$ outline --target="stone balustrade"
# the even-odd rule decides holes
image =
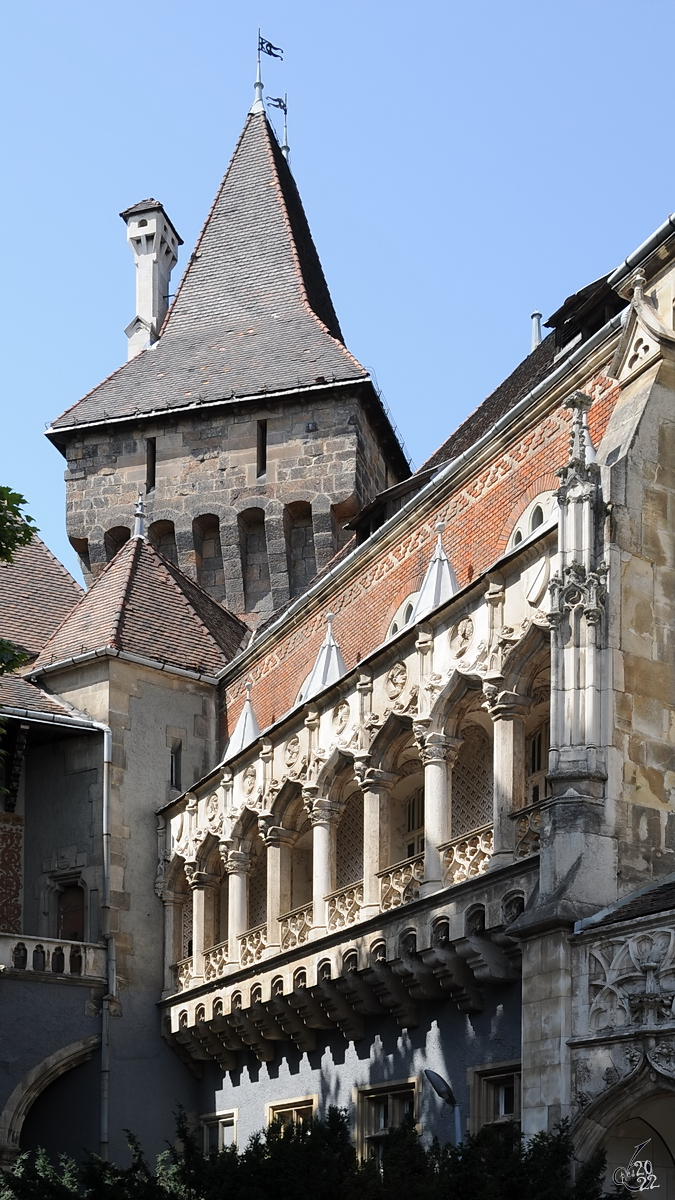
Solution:
[[[326,897],[327,905],[327,924],[330,931],[347,927],[360,920],[364,894],[363,881],[358,881],[335,891]]]
[[[453,839],[439,847],[443,855],[444,881],[446,886],[455,885],[480,876],[487,870],[493,851],[493,825],[487,825],[464,836]]]
[[[204,961],[204,981],[209,982],[222,976],[226,973],[228,958],[228,941],[226,940],[204,951],[203,959]]]
[[[539,852],[540,846],[541,814],[541,803],[528,806],[510,814],[515,826],[515,859],[520,860]]]
[[[313,905],[310,903],[283,915],[279,918],[280,926],[280,942],[282,950],[292,949],[307,942],[310,938],[313,922]]]
[[[380,905],[382,911],[387,911],[409,902],[418,898],[420,885],[424,875],[424,855],[417,855],[389,867],[385,870],[377,873],[380,882]]]
[[[239,960],[242,967],[249,966],[261,960],[267,946],[267,925],[263,924],[247,931],[238,938],[240,950]]]
[[[49,975],[106,980],[106,949],[103,945],[2,933],[0,937],[0,969],[4,972],[22,972],[26,978]]]
[[[193,977],[193,959],[191,957],[180,961],[175,965],[174,969],[176,988],[178,992],[186,990],[190,987]]]
[[[462,1012],[481,1011],[485,986],[517,977],[520,964],[520,945],[508,936],[508,925],[531,897],[538,875],[538,863],[533,856],[503,872],[490,872],[467,880],[456,892],[456,901],[448,906],[448,893],[402,900],[411,884],[419,886],[424,861],[418,856],[379,874],[384,878],[396,873],[394,903],[378,920],[358,921],[344,934],[305,925],[308,906],[283,915],[282,922],[294,917],[295,935],[308,937],[278,954],[276,946],[267,948],[266,925],[248,931],[240,937],[241,960],[228,962],[226,975],[166,998],[161,1004],[168,1017],[165,1036],[201,1065],[208,1057],[225,1070],[236,1069],[239,1051],[247,1045],[263,1063],[271,1061],[285,1038],[307,1052],[317,1049],[321,1031],[339,1027],[347,1038],[357,1040],[364,1036],[364,1013],[388,1010],[400,1024],[410,1027],[420,1019],[419,1007],[431,1000],[453,1000]],[[477,901],[483,911],[480,932],[473,934]],[[328,898],[345,897],[360,886],[355,883]]]

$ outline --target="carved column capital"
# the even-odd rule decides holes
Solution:
[[[226,861],[224,863],[225,870],[228,875],[236,874],[240,874],[244,875],[250,873],[252,866],[251,858],[249,854],[243,851],[237,850],[228,850]]]
[[[400,778],[397,774],[389,772],[376,768],[368,767],[364,772],[359,781],[362,791],[388,791],[392,789]]]
[[[309,819],[312,827],[322,824],[327,825],[337,824],[341,814],[341,808],[334,802],[324,798],[318,798],[313,801],[309,815]]]
[[[488,681],[482,686],[485,700],[482,706],[489,714],[494,721],[521,719],[526,716],[533,702],[532,697],[522,695],[516,692],[502,691],[495,682]]]
[[[425,736],[423,744],[420,748],[420,756],[424,766],[433,763],[446,763],[452,768],[455,764],[463,739],[451,737],[438,733],[430,733]]]
[[[186,875],[188,879],[188,884],[193,891],[198,890],[206,890],[219,887],[220,883],[220,877],[204,871],[194,870],[188,876],[186,868]]]
[[[296,840],[298,835],[297,831],[288,829],[279,826],[267,825],[262,836],[266,846],[271,847],[293,846]]]

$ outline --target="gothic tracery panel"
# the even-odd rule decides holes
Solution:
[[[469,725],[464,733],[463,740],[452,775],[452,838],[456,837],[492,822],[493,791],[493,754],[491,740],[483,728],[477,725]]]

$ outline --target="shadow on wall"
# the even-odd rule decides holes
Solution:
[[[59,1153],[65,1153],[81,1164],[91,1149],[97,1149],[99,1144],[100,1062],[100,1051],[96,1051],[89,1060],[66,1072],[40,1094],[25,1116],[19,1144],[22,1151],[43,1147],[53,1160],[57,1162]]]

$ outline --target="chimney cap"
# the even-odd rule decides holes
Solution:
[[[176,237],[178,245],[182,245],[183,241],[163,206],[162,203],[153,198],[149,198],[139,202],[120,212],[120,216],[127,224],[129,218],[133,216],[137,216],[143,213],[161,212],[170,226]]]

